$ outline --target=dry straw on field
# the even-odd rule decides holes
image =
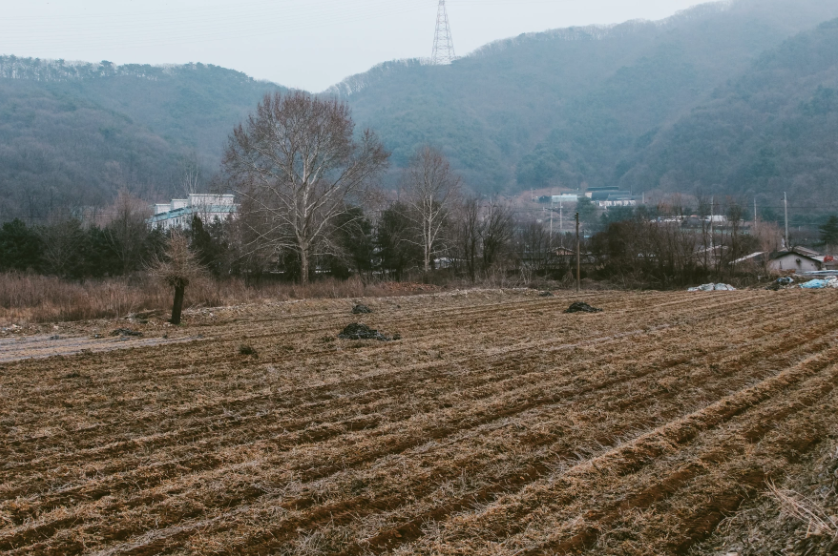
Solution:
[[[807,535],[825,535],[838,538],[838,517],[829,515],[826,510],[816,502],[792,490],[781,490],[771,483],[768,488],[771,496],[777,500],[784,512],[808,525]]]
[[[749,499],[757,499],[791,462],[838,432],[831,409],[838,403],[838,292],[818,293],[818,311],[807,311],[812,296],[806,291],[689,293],[590,293],[583,299],[604,313],[564,315],[576,294],[542,298],[535,292],[485,291],[416,297],[312,300],[215,312],[215,317],[178,331],[188,343],[4,364],[0,368],[1,391],[0,544],[1,554],[169,554],[468,555],[613,554],[638,555],[685,554]],[[339,341],[336,333],[358,318],[350,312],[358,300],[374,310],[363,318],[369,327],[402,335],[399,342]],[[259,357],[240,353],[243,345],[253,349]],[[159,332],[149,323],[146,338]]]

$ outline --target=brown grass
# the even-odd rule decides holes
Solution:
[[[91,280],[82,283],[68,282],[55,277],[17,273],[0,274],[0,324],[62,322],[110,318],[121,318],[133,313],[154,310],[171,310],[172,292],[150,276],[142,274],[123,279]],[[270,283],[247,287],[243,279],[216,280],[205,278],[194,281],[186,290],[185,307],[214,307],[301,299],[344,298],[380,295],[400,295],[411,292],[405,288],[393,288],[386,284],[365,285],[360,279],[340,280],[324,279],[305,286],[290,284]]]
[[[194,341],[183,343],[3,364],[0,368],[0,455],[0,555],[79,554],[395,555],[684,554],[750,497],[759,497],[791,462],[837,432],[832,411],[838,401],[838,292],[586,293],[584,300],[606,311],[596,315],[564,315],[576,293],[540,298],[537,293],[494,290],[360,300],[374,309],[362,322],[403,340],[388,343],[340,341],[335,335],[356,319],[346,299],[305,300],[216,310],[175,331],[150,322],[143,329],[148,339],[164,334]],[[819,311],[809,312],[815,295]]]

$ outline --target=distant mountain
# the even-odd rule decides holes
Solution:
[[[636,152],[655,139],[657,132],[706,100],[713,90],[746,70],[757,57],[791,36],[838,15],[838,0],[737,0],[699,6],[659,22],[636,21],[609,27],[574,28],[527,35],[489,45],[449,66],[428,66],[416,61],[392,62],[346,80],[330,90],[351,102],[357,121],[378,131],[393,152],[396,165],[404,165],[416,146],[427,141],[442,146],[473,188],[486,192],[549,186],[571,188],[616,184],[629,169]]]
[[[472,188],[481,192],[514,192],[532,188],[573,189],[605,185],[692,192],[698,187],[720,193],[775,195],[783,183],[795,195],[825,198],[831,174],[832,95],[838,87],[832,80],[830,25],[815,29],[821,23],[838,18],[838,0],[733,0],[699,6],[658,22],[635,21],[613,26],[574,28],[525,35],[493,43],[448,66],[429,66],[418,60],[387,63],[347,79],[326,92],[347,100],[360,127],[373,127],[393,154],[393,182],[419,144],[430,143],[441,146]],[[0,57],[0,221],[19,216],[41,221],[58,208],[105,205],[124,186],[150,200],[163,200],[179,192],[185,169],[200,168],[204,181],[218,169],[226,138],[234,126],[248,116],[265,93],[284,89],[278,85],[254,80],[238,72],[200,64],[166,67],[73,63]]]
[[[761,56],[744,74],[719,88],[710,99],[674,124],[655,135],[647,147],[639,151],[620,180],[620,184],[640,190],[660,189],[666,191],[701,190],[708,194],[728,194],[749,200],[756,196],[760,205],[778,206],[785,190],[789,192],[793,204],[835,210],[838,173],[838,19],[820,25],[815,31],[800,34]]]
[[[179,192],[182,175],[187,167],[199,169],[206,180],[217,169],[226,139],[234,126],[248,116],[265,93],[282,89],[278,85],[256,81],[238,72],[201,64],[165,67],[131,65],[118,67],[108,63],[84,64],[0,57],[0,197],[0,221],[19,216],[32,220],[42,220],[58,207],[99,206],[110,201],[121,186],[150,199],[165,199]]]

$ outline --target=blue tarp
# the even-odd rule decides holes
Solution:
[[[806,289],[824,289],[830,286],[828,281],[823,280],[819,280],[815,279],[817,280],[812,280],[801,285],[800,287]]]

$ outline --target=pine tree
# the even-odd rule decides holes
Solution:
[[[829,217],[826,223],[820,226],[819,228],[821,236],[821,244],[825,246],[834,246],[838,245],[838,216],[834,215]]]

